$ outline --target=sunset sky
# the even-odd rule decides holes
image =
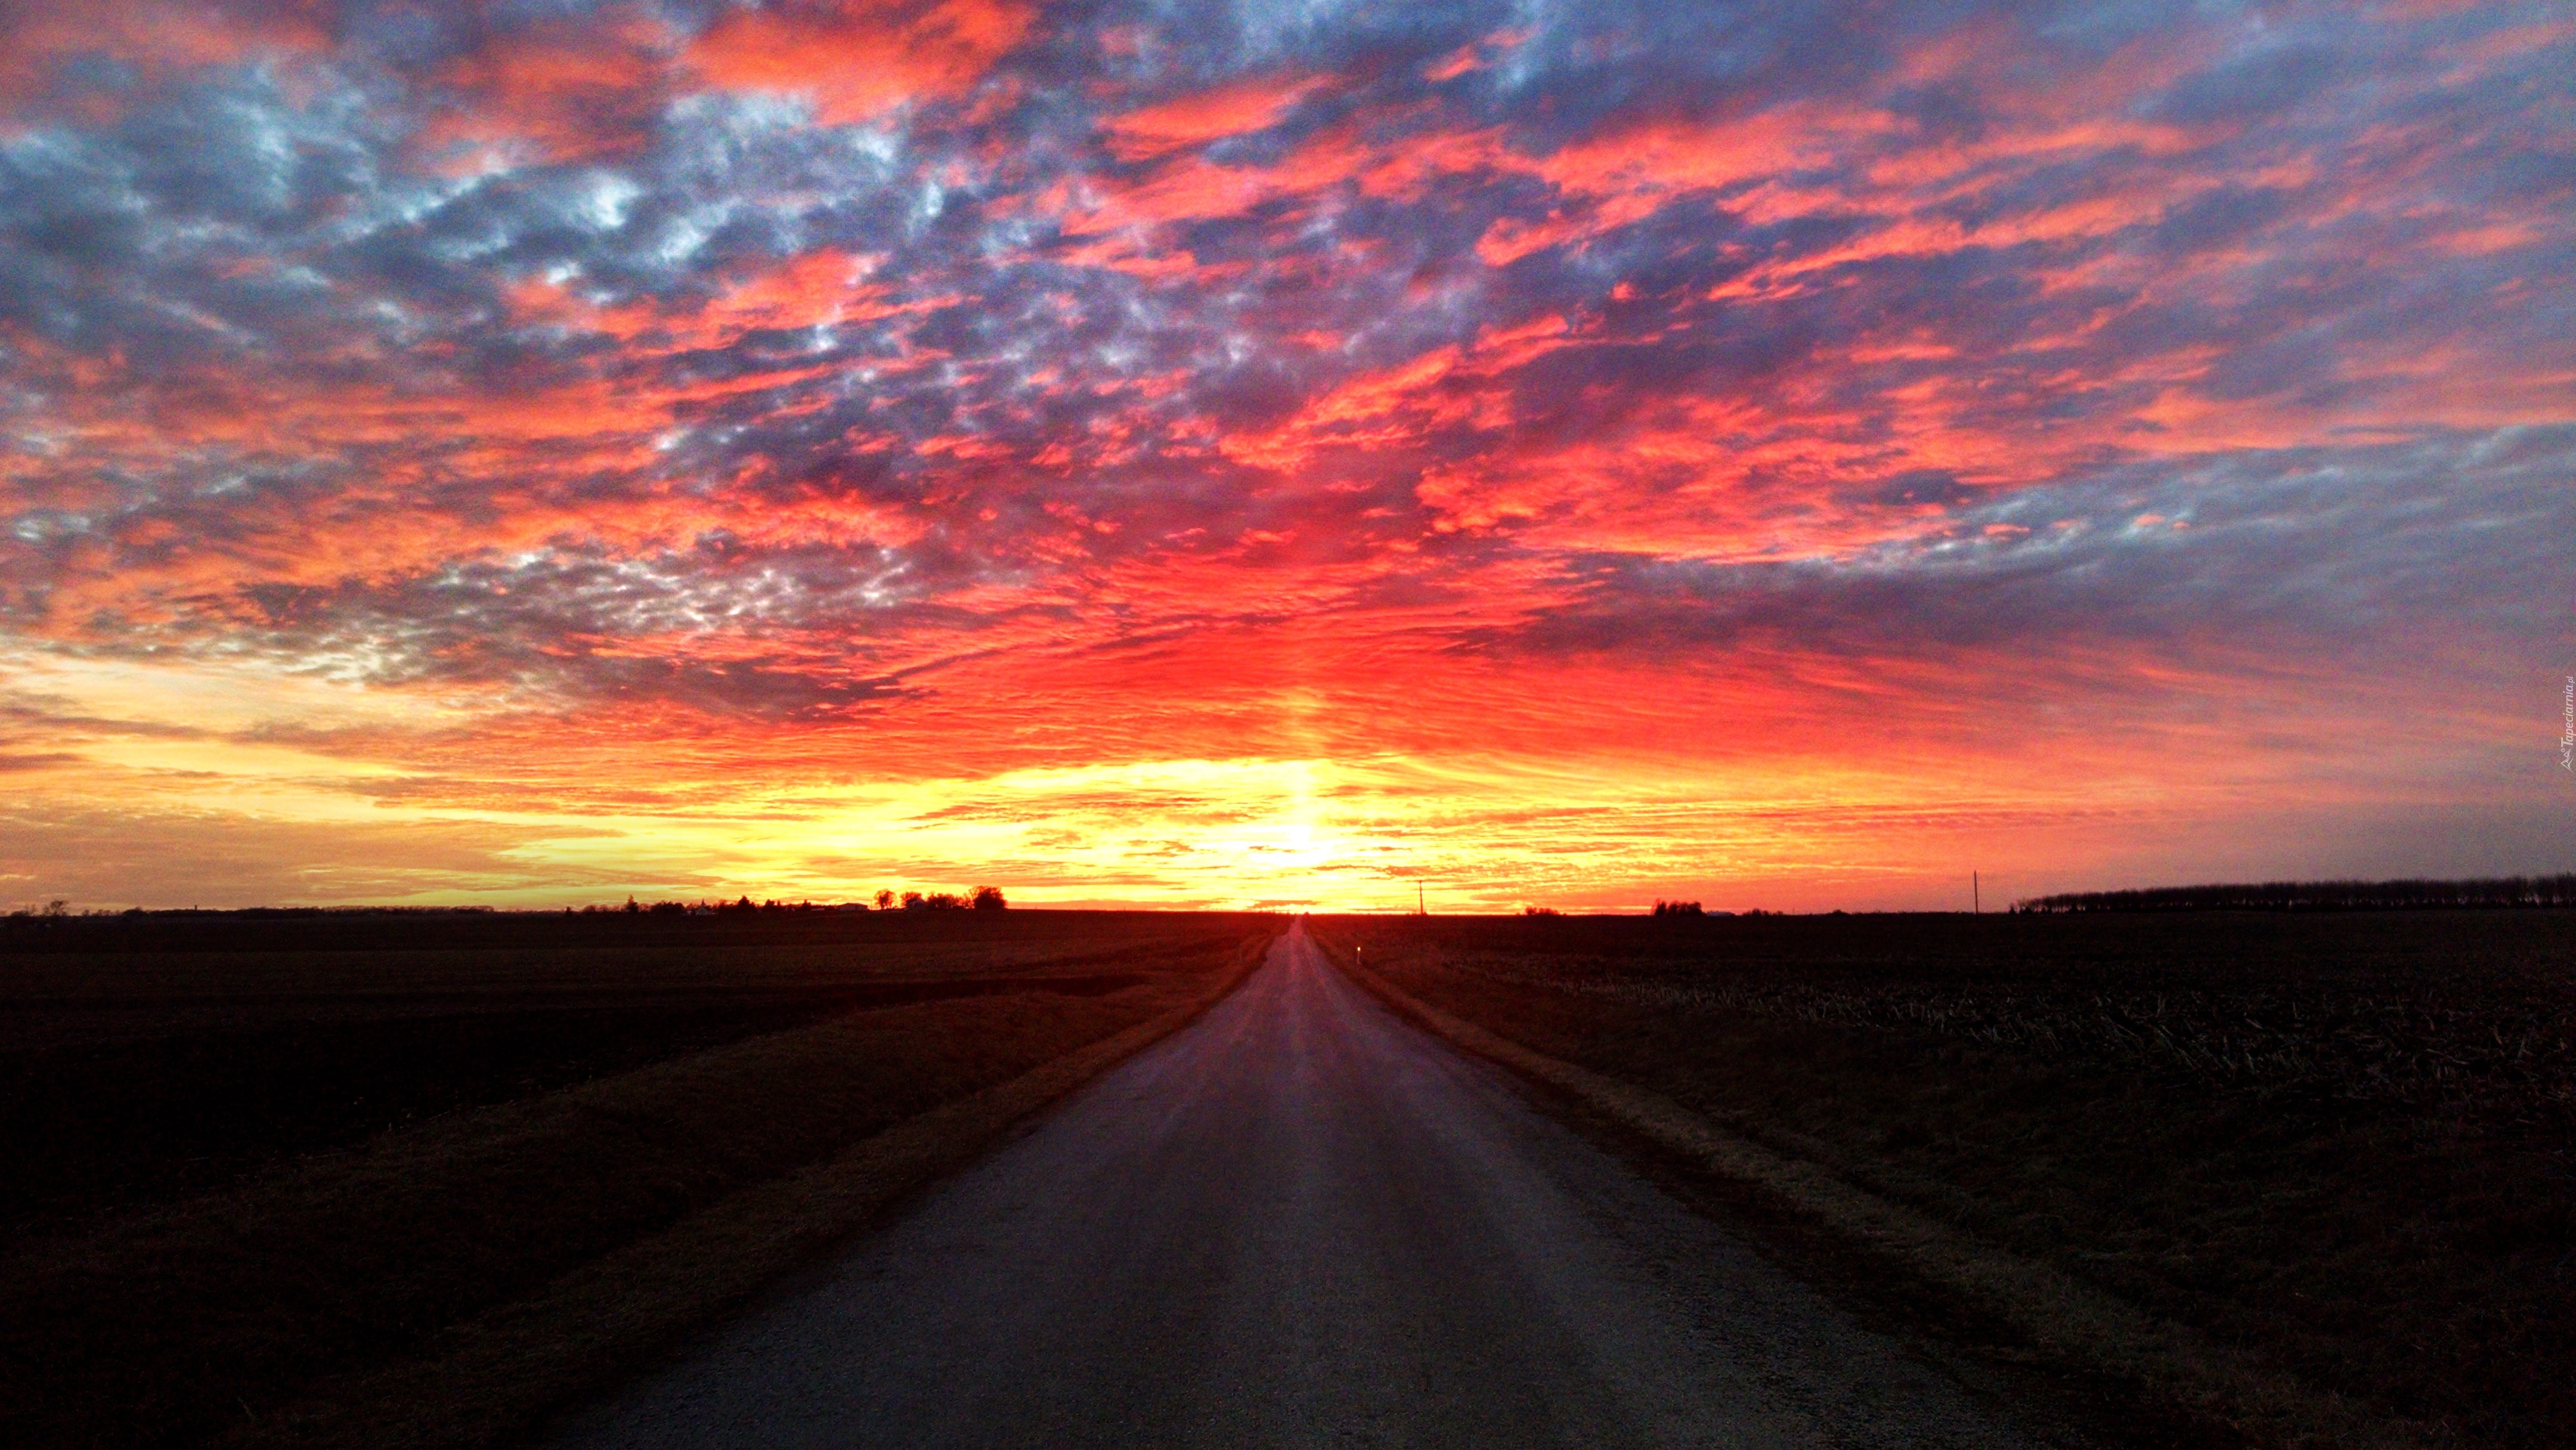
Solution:
[[[2576,657],[2576,14],[2565,5],[1509,4],[238,3],[61,0],[0,10],[0,907],[444,901],[524,905],[1002,885],[1017,903],[1393,906],[1627,908],[1678,895],[1726,908],[1957,907],[2062,889],[2233,879],[2576,870],[2576,783],[2560,739]]]

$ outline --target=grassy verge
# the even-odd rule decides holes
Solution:
[[[1556,1067],[1585,1075],[1606,1111],[1838,1228],[1848,1242],[2010,1323],[2047,1353],[2112,1371],[2264,1443],[2569,1444],[2576,1335],[2568,1291],[2576,1202],[2566,1171],[2571,1107],[2570,919],[2557,914],[2399,920],[2077,919],[1638,922],[1342,921],[1319,933],[1346,963],[1356,948],[1388,989],[1489,1039],[1480,1049],[1545,1078]]]
[[[0,1440],[13,1445],[153,1445],[232,1440],[300,1444],[475,1444],[503,1437],[852,1228],[895,1196],[973,1154],[1012,1122],[1216,1000],[1258,959],[1268,928],[1256,934],[1111,944],[1079,958],[1115,957],[1137,984],[1098,995],[1000,992],[859,1011],[383,1133],[356,1147],[290,1161],[217,1193],[138,1212],[81,1235],[23,1240],[0,1269]]]
[[[1105,995],[1143,982],[1133,965],[1142,956],[1230,944],[1256,927],[1248,917],[1013,911],[1002,913],[882,913],[717,919],[484,913],[388,918],[73,919],[0,935],[0,1163],[0,1254],[16,1239],[73,1235],[138,1210],[204,1195],[315,1153],[336,1151],[446,1114],[508,1102],[864,1009],[995,994]]]

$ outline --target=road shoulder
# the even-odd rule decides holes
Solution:
[[[1536,1052],[1409,995],[1329,943],[1319,942],[1336,968],[1404,1018],[1459,1049],[1509,1069],[1568,1120],[1615,1145],[1695,1203],[1756,1231],[1756,1237],[1796,1259],[1802,1274],[1883,1323],[1893,1316],[1930,1355],[2018,1400],[2039,1396],[2059,1432],[2123,1447],[2243,1444],[2352,1446],[2357,1450],[2396,1450],[2425,1443],[2215,1347],[2195,1333],[1851,1184],[1819,1165],[1750,1141],[1658,1094]]]
[[[1182,1005],[1012,1079],[903,1121],[803,1170],[746,1188],[659,1233],[567,1274],[535,1296],[509,1303],[441,1333],[431,1351],[374,1374],[324,1385],[290,1412],[241,1426],[222,1443],[244,1447],[368,1446],[372,1450],[421,1450],[514,1443],[535,1432],[550,1413],[654,1364],[693,1332],[735,1310],[773,1282],[831,1250],[921,1190],[969,1165],[1028,1120],[1115,1066],[1196,1021],[1260,968],[1278,937],[1248,944],[1220,979]]]

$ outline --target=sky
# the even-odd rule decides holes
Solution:
[[[87,907],[841,898],[992,882],[1021,903],[1439,909],[1961,908],[2058,890],[2284,877],[2502,874],[2576,869],[2576,21],[2565,4],[1031,3],[1009,0],[183,4],[50,0],[0,6],[0,899]]]

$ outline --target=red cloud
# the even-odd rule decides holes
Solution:
[[[1264,129],[1276,123],[1290,108],[1329,83],[1329,77],[1311,76],[1298,79],[1250,81],[1187,95],[1106,118],[1100,123],[1113,154],[1123,161],[1147,160],[1182,148]]]
[[[1528,29],[1505,29],[1493,32],[1450,53],[1424,68],[1423,78],[1436,85],[1482,69],[1491,64],[1494,53],[1516,48],[1532,34]]]
[[[426,155],[449,166],[477,166],[523,158],[507,154],[521,148],[540,161],[561,162],[630,154],[644,144],[665,91],[679,38],[655,17],[613,16],[580,27],[561,21],[497,36],[445,66],[436,80],[453,99],[423,129],[416,142]]]
[[[722,89],[778,92],[806,97],[825,124],[864,122],[906,103],[959,96],[981,79],[997,59],[1025,38],[1034,20],[1034,8],[1006,0],[850,0],[844,4],[795,3],[729,10],[689,45],[684,63],[700,80]]]
[[[266,54],[315,55],[329,50],[332,6],[312,0],[284,0],[271,4],[203,4],[174,0],[56,0],[52,3],[10,7],[0,22],[0,116],[20,110],[48,92],[65,61],[84,55],[106,56],[133,67],[146,84],[162,84],[174,75],[196,67],[238,63]],[[97,108],[118,104],[101,92],[86,98],[93,122],[109,118]]]

